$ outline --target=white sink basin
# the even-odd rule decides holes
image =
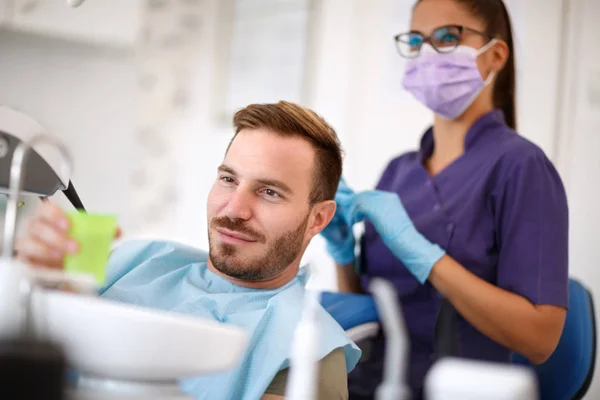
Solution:
[[[37,288],[32,295],[32,319],[36,335],[52,339],[63,345],[71,364],[80,371],[88,375],[125,380],[163,381],[225,370],[236,366],[246,350],[247,334],[240,328],[207,320],[125,305],[96,297],[79,295]]]

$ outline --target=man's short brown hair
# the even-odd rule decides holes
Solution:
[[[293,103],[281,101],[273,104],[252,104],[236,112],[233,118],[233,123],[235,130],[235,134],[229,146],[242,129],[265,129],[282,136],[291,136],[304,138],[310,142],[315,150],[316,156],[316,163],[314,171],[313,187],[311,191],[309,200],[311,204],[321,201],[334,199],[342,173],[342,152],[340,142],[334,129],[321,117],[313,111]]]

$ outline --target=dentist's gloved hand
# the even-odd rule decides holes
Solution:
[[[392,252],[410,271],[420,283],[424,283],[427,279],[434,264],[444,256],[445,252],[442,248],[426,239],[416,228],[406,211],[399,197],[396,193],[380,191],[365,191],[355,195],[350,211],[351,218],[359,220],[365,217],[370,221],[386,245]]]
[[[349,209],[355,196],[354,191],[348,187],[344,179],[341,178],[335,198],[337,206],[336,213],[328,225],[321,233],[327,242],[327,250],[337,264],[343,265],[351,263],[355,261],[355,240],[352,228],[353,223],[347,220]]]

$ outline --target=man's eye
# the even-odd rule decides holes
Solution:
[[[277,198],[282,197],[277,192],[271,189],[264,189],[263,192],[265,194],[269,197]]]
[[[234,179],[232,177],[228,176],[221,176],[219,179],[223,182],[227,184],[231,184],[235,183]]]

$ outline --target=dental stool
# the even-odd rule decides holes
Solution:
[[[569,306],[563,331],[558,346],[552,355],[545,363],[538,365],[532,365],[523,356],[516,354],[513,358],[513,362],[518,364],[531,366],[535,371],[538,378],[541,398],[545,400],[573,400],[583,398],[589,388],[594,372],[596,353],[596,325],[593,300],[591,293],[578,281],[574,279],[569,279]]]
[[[569,309],[567,313],[565,324],[559,343],[554,353],[545,363],[538,365],[533,365],[522,356],[515,354],[512,363],[527,366],[533,369],[538,378],[540,398],[544,400],[573,400],[583,398],[589,387],[593,376],[596,354],[596,327],[592,294],[575,279],[569,279]],[[370,295],[341,293],[322,293],[322,305],[346,331],[351,339],[355,341],[362,348],[368,340],[377,334],[379,325],[375,303]]]

